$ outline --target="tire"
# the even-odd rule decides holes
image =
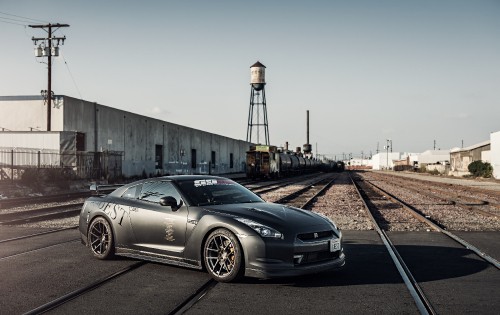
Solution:
[[[112,230],[110,225],[106,219],[102,217],[98,217],[91,222],[88,232],[88,237],[87,237],[90,250],[94,257],[104,260],[114,257],[114,240]]]
[[[244,268],[244,265],[242,261],[243,253],[237,237],[231,232],[226,229],[217,229],[209,235],[204,245],[204,260],[206,269],[212,278],[220,282],[230,282],[242,277]]]

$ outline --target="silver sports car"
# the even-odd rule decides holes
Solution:
[[[265,278],[280,276],[289,276],[320,272],[341,267],[345,262],[342,244],[342,233],[330,219],[313,212],[283,205],[265,202],[258,196],[239,184],[227,178],[210,176],[183,175],[141,180],[121,187],[107,195],[87,198],[80,215],[79,226],[82,243],[89,247],[93,255],[100,259],[106,259],[119,255],[199,269],[205,268],[214,279],[227,283],[242,276]]]

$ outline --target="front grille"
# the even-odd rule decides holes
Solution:
[[[319,252],[297,253],[295,255],[297,259],[294,259],[294,264],[297,265],[303,265],[316,263],[325,261],[332,260],[339,258],[341,251],[329,252],[331,251],[317,251]],[[298,259],[298,255],[299,256],[302,256],[301,259]]]
[[[313,240],[325,238],[332,238],[333,236],[334,235],[332,230],[329,230],[327,231],[314,232],[308,233],[299,234],[298,233],[297,238],[303,241]]]

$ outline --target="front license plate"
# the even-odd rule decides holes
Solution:
[[[340,239],[334,239],[330,240],[330,252],[332,252],[340,250]]]

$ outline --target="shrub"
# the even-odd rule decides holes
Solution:
[[[471,174],[476,177],[480,177],[489,178],[492,176],[493,171],[493,167],[487,162],[483,162],[480,160],[472,162],[468,165],[468,169]]]
[[[420,167],[416,170],[420,173],[426,173],[427,171],[427,170],[426,166],[422,166]]]
[[[428,171],[429,174],[434,175],[440,175],[440,173],[437,169],[433,169],[433,170]]]

